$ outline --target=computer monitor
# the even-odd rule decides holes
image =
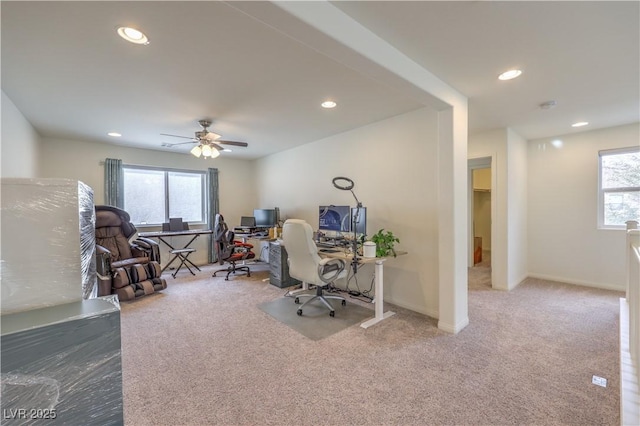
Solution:
[[[351,216],[350,221],[354,220],[353,219],[354,215],[356,215],[356,224],[355,235],[366,235],[366,207],[362,207],[358,208],[355,207],[351,209]]]
[[[277,225],[276,213],[276,209],[254,209],[255,227],[272,227]]]
[[[349,232],[350,228],[350,206],[340,206],[331,205],[327,206],[319,206],[319,230],[326,231]]]
[[[256,221],[255,217],[251,216],[251,217],[242,216],[240,226],[243,227],[256,227]]]

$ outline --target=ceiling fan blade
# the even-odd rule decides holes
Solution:
[[[166,136],[175,137],[187,139],[195,140],[197,140],[192,137],[188,137],[176,135],[168,134],[161,134],[159,135]]]
[[[235,146],[244,147],[248,147],[248,144],[245,142],[232,141],[224,140],[216,140],[215,142],[219,144],[223,144]]]
[[[196,142],[198,142],[194,140],[192,140],[187,142],[173,143],[163,143],[162,146],[167,147],[171,147],[175,146],[188,144],[192,144]]]
[[[225,149],[221,146],[219,145],[215,142],[209,142],[209,146],[210,145],[219,151],[224,151]]]

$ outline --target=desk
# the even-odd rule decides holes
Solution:
[[[383,263],[389,258],[374,258],[358,257],[358,264],[364,264],[375,263],[375,290],[374,307],[375,317],[362,323],[361,327],[365,329],[395,314],[394,312],[390,311],[384,312],[383,307]],[[348,268],[353,258],[353,255],[344,251],[328,252],[319,251],[319,256],[341,259],[345,261]],[[407,254],[407,252],[401,251],[396,251],[397,256]]]
[[[181,250],[188,249],[191,244],[201,235],[206,234],[211,234],[214,232],[208,229],[202,229],[198,230],[168,231],[143,232],[138,234],[140,237],[151,238],[156,238],[167,246],[170,251],[175,250]],[[172,237],[175,236],[193,236],[182,248],[177,249],[164,238],[168,237]],[[173,258],[161,269],[163,273],[179,256],[178,254],[174,254]],[[191,261],[187,260],[193,266],[197,269],[201,270],[196,266]]]
[[[259,247],[255,247],[257,246],[250,241],[249,244],[254,245],[254,250],[259,249],[257,256],[254,260],[254,262],[269,262],[268,254],[268,245],[270,241],[275,241],[275,239],[261,233],[249,233],[245,234],[235,234],[235,239],[240,239],[244,243],[248,243],[248,241],[249,240],[253,240],[259,243]],[[267,254],[266,258],[263,258],[263,253],[266,247],[267,250]],[[266,243],[266,246],[261,243]]]

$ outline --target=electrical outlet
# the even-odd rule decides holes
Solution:
[[[592,380],[592,384],[594,384],[602,387],[606,387],[607,385],[607,380],[608,379],[593,375]]]

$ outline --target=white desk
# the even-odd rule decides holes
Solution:
[[[254,245],[254,248],[257,248],[257,255],[253,262],[269,262],[268,253],[268,245],[270,241],[275,241],[277,240],[268,236],[252,234],[235,234],[235,239],[241,239],[243,243],[248,243]],[[254,242],[249,242],[249,240],[257,241],[258,245],[252,243]],[[266,247],[266,257],[263,257],[263,253],[265,250]],[[256,252],[256,250],[253,251]]]
[[[375,287],[374,310],[375,314],[374,318],[368,320],[362,323],[361,327],[365,329],[395,314],[394,312],[390,311],[384,312],[383,305],[383,263],[389,258],[372,258],[358,257],[359,264],[364,264],[375,263]],[[332,253],[319,251],[320,256],[342,259],[349,265],[353,257],[351,254],[341,251]],[[407,252],[401,251],[396,251],[397,256],[407,254]]]

